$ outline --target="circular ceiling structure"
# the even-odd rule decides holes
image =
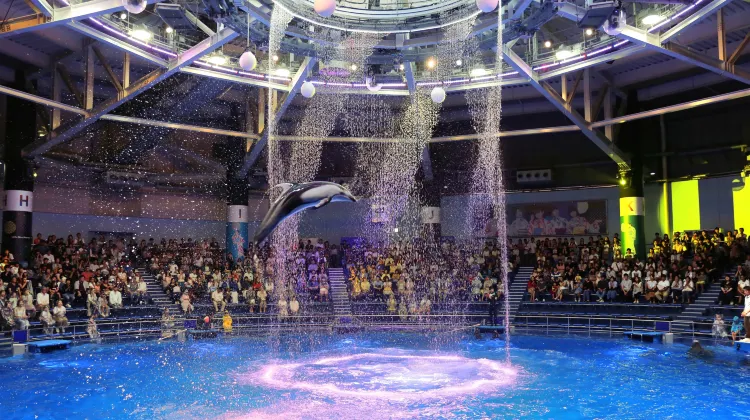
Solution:
[[[373,6],[373,2],[345,0],[338,2],[332,16],[324,18],[314,12],[314,0],[269,0],[277,7],[282,8],[297,18],[319,26],[351,32],[364,32],[388,34],[426,31],[440,28],[473,18],[482,13],[477,7],[475,0],[419,0],[407,2],[396,0],[380,0]]]

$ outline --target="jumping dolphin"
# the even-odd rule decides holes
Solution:
[[[282,183],[273,188],[282,188],[282,193],[271,205],[254,236],[254,243],[259,244],[267,238],[280,222],[286,218],[311,207],[318,209],[332,202],[357,202],[356,198],[344,187],[336,183],[319,181],[300,183],[301,184]]]

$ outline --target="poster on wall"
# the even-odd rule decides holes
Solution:
[[[593,200],[587,201],[536,203],[510,205],[506,206],[508,229],[508,235],[513,237],[540,236],[594,235],[607,234],[607,205],[606,200]]]

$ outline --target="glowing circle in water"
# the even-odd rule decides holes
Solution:
[[[261,383],[272,388],[284,390],[298,390],[357,399],[419,400],[450,396],[475,395],[479,393],[496,392],[499,388],[513,384],[517,376],[516,369],[496,361],[485,359],[473,359],[461,356],[372,353],[364,353],[345,356],[322,358],[308,363],[274,364],[267,366],[249,378],[249,383]]]

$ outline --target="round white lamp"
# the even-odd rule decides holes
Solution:
[[[302,85],[300,89],[300,93],[306,98],[311,98],[316,94],[316,90],[315,86],[312,82],[308,81],[307,81],[302,84]]]
[[[443,103],[446,98],[446,93],[444,89],[439,86],[432,89],[431,94],[431,98],[433,102],[438,104]]]
[[[476,0],[476,4],[479,9],[484,13],[488,13],[496,9],[499,3],[499,0]]]
[[[146,0],[122,0],[123,7],[131,14],[139,14],[143,12],[146,8],[147,4]]]
[[[251,71],[255,69],[257,65],[257,60],[256,56],[252,52],[248,50],[241,55],[239,59],[239,64],[242,69],[246,71]]]
[[[323,17],[330,17],[334,13],[336,6],[335,0],[314,0],[314,9],[316,13]]]

